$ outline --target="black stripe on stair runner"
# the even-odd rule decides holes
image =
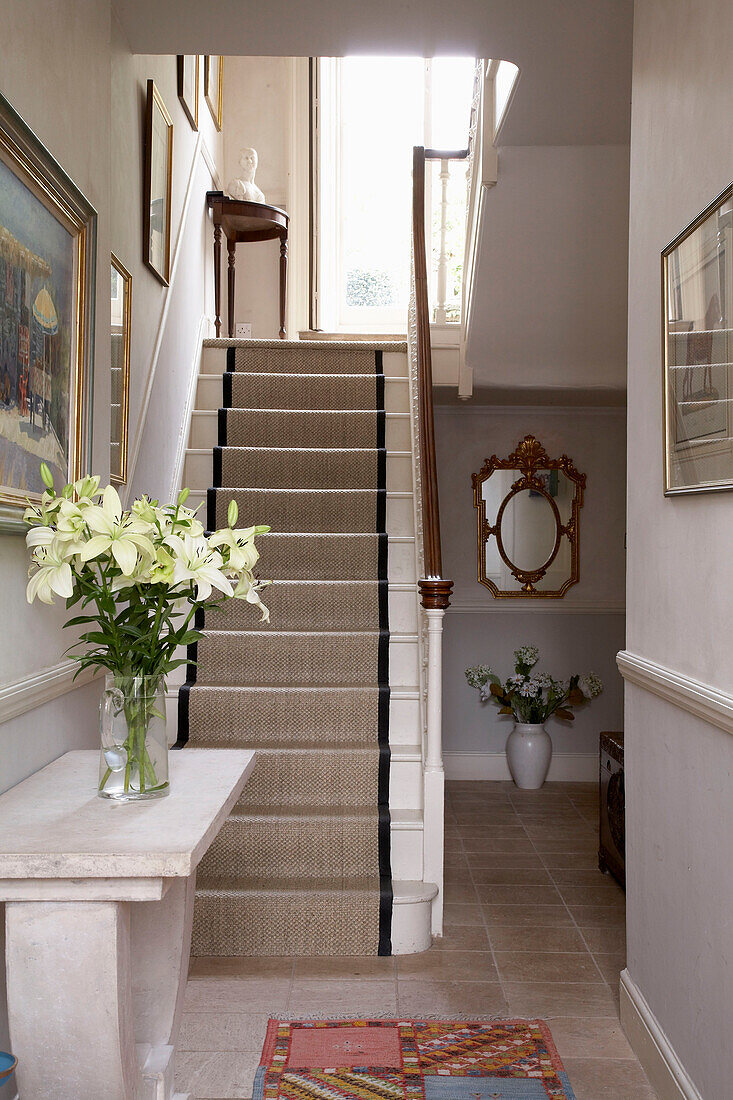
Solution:
[[[378,708],[378,733],[380,752],[378,785],[379,829],[380,909],[378,954],[392,955],[391,933],[393,902],[391,863],[391,825],[389,807],[389,787],[391,755],[389,744],[389,722],[390,700],[389,671],[388,562],[388,538],[386,530],[386,426],[383,354],[381,350],[375,350],[377,429],[377,507],[376,528],[379,539],[378,568],[379,590],[379,624],[380,632],[378,662],[379,701]]]

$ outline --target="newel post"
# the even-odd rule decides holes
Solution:
[[[443,619],[453,585],[453,581],[423,579],[418,582],[422,605],[427,618],[428,632],[427,677],[427,738],[424,773],[424,858],[423,877],[425,881],[437,882],[442,886],[432,905],[432,933],[442,935],[443,915],[444,797],[444,776],[442,752],[442,641]]]

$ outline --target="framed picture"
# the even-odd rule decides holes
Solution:
[[[110,480],[117,484],[125,484],[127,477],[131,328],[132,277],[113,253],[111,259],[111,412],[110,435]]]
[[[222,126],[223,92],[223,56],[207,55],[204,58],[204,96],[217,129],[221,132]]]
[[[7,530],[25,530],[22,517],[27,501],[39,501],[44,488],[40,474],[41,461],[48,463],[58,487],[87,473],[91,434],[91,386],[93,355],[95,266],[97,214],[89,202],[7,102],[0,95],[0,528]]]
[[[173,145],[173,122],[152,79],[147,84],[145,143],[143,232],[143,258],[145,263],[164,285],[168,285],[170,277],[172,157]]]
[[[199,69],[199,55],[177,55],[177,93],[180,101],[193,129],[198,131]]]
[[[733,489],[733,415],[730,410],[733,384],[733,188],[732,184],[662,251],[664,460],[664,491],[666,495]]]

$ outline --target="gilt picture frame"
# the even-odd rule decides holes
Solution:
[[[733,489],[733,184],[729,185],[661,253],[662,306],[663,449],[664,492],[667,496]]]
[[[143,261],[164,286],[169,285],[171,257],[171,212],[173,145],[173,121],[153,80],[149,78],[147,85],[144,162],[143,227]]]
[[[193,130],[198,130],[199,85],[199,55],[177,55],[177,92],[180,102]]]
[[[44,488],[40,473],[41,462],[47,462],[58,488],[88,473],[91,439],[97,211],[4,97],[0,96],[0,530],[21,532],[26,529],[22,516],[27,504],[40,501]]]
[[[110,481],[114,484],[125,484],[127,479],[130,372],[131,350],[132,290],[132,276],[113,252],[111,258],[111,399],[110,426]]]
[[[204,55],[204,95],[213,120],[218,131],[222,130],[223,110],[223,56],[215,55]]]

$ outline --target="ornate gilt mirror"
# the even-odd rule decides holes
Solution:
[[[551,460],[540,441],[528,434],[507,458],[501,460],[495,455],[485,461],[480,471],[472,475],[478,530],[478,580],[489,589],[494,597],[562,597],[579,579],[579,516],[586,480],[566,455]]]

